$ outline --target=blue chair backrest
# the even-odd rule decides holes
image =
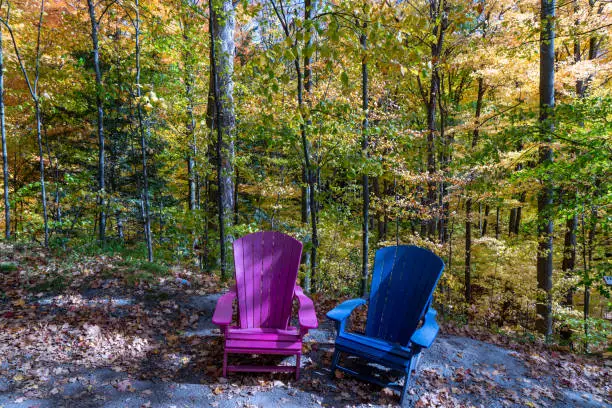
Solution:
[[[379,249],[376,253],[372,279],[366,329],[366,336],[379,338],[406,346],[430,304],[435,288],[445,266],[441,258],[430,251],[416,246],[394,246]]]

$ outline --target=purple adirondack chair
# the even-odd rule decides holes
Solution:
[[[318,326],[317,318],[312,300],[307,297],[296,283],[297,276],[302,250],[302,243],[287,235],[277,232],[257,232],[233,241],[236,285],[218,300],[212,323],[220,326],[225,336],[225,346],[223,362],[223,377],[227,376],[228,371],[256,372],[271,372],[275,371],[294,372],[299,379],[302,338],[309,330]],[[227,365],[228,354],[263,354],[296,355],[296,366],[265,366]],[[299,301],[299,328],[289,325],[294,297]],[[238,321],[236,325],[232,325],[233,310],[232,305],[236,298],[238,303]]]

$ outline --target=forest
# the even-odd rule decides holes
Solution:
[[[606,276],[612,275],[612,48],[612,4],[605,0],[303,0],[0,0],[0,124],[2,148],[0,271],[3,280],[0,307],[19,286],[19,296],[58,291],[71,284],[65,269],[39,266],[96,259],[126,268],[125,285],[140,287],[148,281],[206,282],[218,291],[233,280],[232,241],[255,231],[282,231],[304,244],[298,281],[319,307],[347,297],[368,296],[376,249],[405,243],[428,248],[447,264],[433,298],[443,330],[472,330],[563,353],[609,359],[612,351],[612,304]],[[18,253],[42,254],[29,260],[31,271],[18,262]]]

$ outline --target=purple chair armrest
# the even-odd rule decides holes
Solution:
[[[294,289],[294,296],[298,299],[299,305],[298,317],[301,331],[317,328],[318,326],[318,322],[313,302],[311,299],[304,294],[302,289],[300,286],[296,285]]]
[[[230,325],[232,323],[233,311],[233,302],[236,297],[236,288],[232,287],[229,292],[220,297],[217,303],[215,311],[212,319],[213,323],[222,327]]]

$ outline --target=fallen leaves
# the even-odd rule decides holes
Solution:
[[[217,330],[210,337],[184,336],[185,331],[211,318],[187,299],[218,291],[219,285],[215,278],[208,281],[177,267],[175,273],[190,281],[190,287],[173,278],[167,278],[158,286],[144,282],[129,286],[114,272],[121,271],[118,258],[96,257],[62,269],[68,277],[67,286],[61,293],[24,289],[22,272],[25,267],[5,275],[2,288],[7,297],[0,299],[0,379],[6,378],[13,390],[23,393],[23,399],[60,395],[71,386],[80,385],[75,395],[104,400],[104,395],[88,394],[100,386],[83,374],[95,369],[107,369],[113,379],[105,384],[117,392],[134,393],[145,401],[141,407],[149,407],[152,391],[141,387],[139,381],[150,379],[175,383],[186,381],[205,384],[211,399],[249,398],[255,393],[275,389],[287,395],[287,403],[295,402],[297,392],[310,392],[309,403],[320,405],[328,400],[337,405],[372,404],[393,405],[398,403],[397,391],[362,382],[338,370],[330,380],[328,369],[333,351],[327,344],[305,343],[304,350],[302,379],[296,384],[290,374],[254,374],[232,375],[231,380],[221,378],[222,338]],[[408,393],[416,407],[468,407],[476,401],[498,401],[501,406],[545,406],[562,398],[555,390],[542,385],[542,379],[551,378],[559,385],[605,400],[610,392],[610,367],[593,360],[537,347],[518,347],[502,336],[489,336],[468,330],[462,334],[515,348],[506,355],[525,365],[526,379],[512,379],[511,368],[500,364],[467,366],[474,353],[467,349],[456,349],[448,353],[444,367],[423,367]],[[28,278],[32,287],[44,281],[57,265],[50,257],[37,274],[33,269]],[[339,301],[332,296],[321,294],[315,296],[320,317]],[[359,308],[352,322],[353,328],[363,328],[367,309]]]
[[[134,392],[135,390],[130,380],[128,379],[124,379],[116,384],[116,388],[121,392]]]

